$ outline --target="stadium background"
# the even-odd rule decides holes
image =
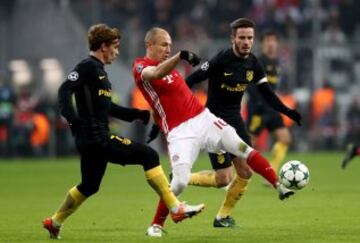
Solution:
[[[120,29],[122,36],[121,56],[116,63],[107,69],[116,94],[115,101],[123,105],[133,105],[138,96],[132,97],[133,81],[131,75],[131,64],[135,57],[144,55],[143,37],[147,29],[152,26],[161,26],[169,30],[173,37],[174,50],[187,49],[197,52],[205,59],[210,57],[220,49],[229,45],[229,22],[239,17],[249,17],[257,23],[257,38],[263,29],[272,28],[279,32],[282,37],[280,52],[283,73],[280,91],[290,95],[296,99],[298,108],[304,116],[303,127],[292,126],[291,130],[296,140],[291,149],[298,151],[343,149],[348,141],[359,141],[360,129],[360,103],[359,99],[360,65],[360,2],[353,0],[321,0],[311,1],[289,0],[261,0],[247,1],[227,0],[186,0],[179,2],[172,0],[32,0],[5,0],[0,2],[0,65],[1,83],[7,83],[7,86],[1,85],[0,116],[1,124],[0,134],[1,156],[51,156],[73,154],[75,150],[66,123],[58,116],[56,98],[57,88],[74,65],[88,53],[85,39],[86,31],[89,26],[95,23],[103,22]],[[145,130],[141,125],[113,122],[113,128],[125,135],[141,141]],[[185,75],[191,72],[191,68],[185,64],[179,68]],[[15,98],[10,100],[5,97],[8,91],[13,91]],[[259,42],[257,39],[254,49],[255,54],[259,52]],[[160,150],[162,144],[153,144]]]
[[[115,101],[123,105],[138,103],[132,100],[133,82],[130,69],[134,57],[144,54],[143,39],[145,32],[150,26],[159,25],[169,30],[173,36],[174,50],[189,49],[199,53],[205,59],[229,44],[229,21],[244,16],[257,21],[258,33],[267,28],[273,28],[282,34],[281,61],[284,73],[281,92],[293,95],[304,118],[303,127],[291,126],[295,141],[286,159],[302,160],[310,169],[310,184],[287,202],[280,202],[275,192],[263,186],[261,178],[255,175],[246,194],[232,214],[241,227],[231,230],[213,229],[212,222],[224,196],[224,190],[189,187],[181,198],[193,203],[204,202],[207,208],[200,216],[177,225],[169,222],[166,228],[168,234],[156,242],[331,242],[360,242],[359,200],[360,196],[359,178],[360,164],[357,158],[345,171],[341,171],[340,164],[347,141],[360,141],[360,95],[360,0],[182,0],[1,0],[0,5],[0,218],[0,242],[48,242],[48,235],[41,227],[41,220],[53,212],[67,189],[79,182],[79,161],[66,123],[58,116],[56,98],[57,88],[74,65],[88,54],[85,38],[87,28],[92,24],[102,22],[118,27],[122,34],[121,56],[116,63],[107,68],[117,95]],[[90,199],[66,223],[63,232],[63,242],[155,242],[144,235],[149,224],[158,199],[145,182],[141,168],[109,165],[99,194]],[[144,139],[144,126],[114,121],[111,128],[132,138]],[[193,170],[210,169],[207,156],[201,155]],[[161,159],[165,171],[169,172],[167,157],[163,155]],[[160,151],[164,146],[159,138],[153,146]],[[188,65],[179,67],[184,74],[192,71]],[[260,41],[256,40],[254,52],[258,54]],[[314,96],[317,105],[313,105]]]

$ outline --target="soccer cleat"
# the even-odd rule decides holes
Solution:
[[[356,146],[353,144],[349,144],[349,145],[347,149],[346,153],[341,165],[342,165],[342,169],[345,169],[346,167],[349,163],[356,155]]]
[[[218,219],[216,217],[213,222],[213,227],[226,228],[232,228],[237,226],[235,221],[232,217],[228,216],[226,217]]]
[[[147,229],[146,236],[153,237],[162,237],[162,233],[167,233],[163,228],[162,226],[157,224],[154,224],[152,225]]]
[[[42,223],[44,228],[48,230],[51,239],[61,239],[61,237],[59,235],[61,227],[62,226],[55,226],[53,221],[52,218],[47,218],[42,221]]]
[[[196,215],[200,213],[205,207],[205,205],[204,204],[194,205],[194,206],[186,204],[187,203],[183,202],[178,205],[177,210],[176,212],[170,212],[171,217],[174,222],[177,223],[187,218],[191,218],[191,217]]]
[[[283,200],[295,194],[295,192],[289,189],[282,184],[280,183],[277,184],[277,189],[279,193],[279,199],[282,200]]]

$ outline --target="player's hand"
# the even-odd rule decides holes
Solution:
[[[300,113],[299,113],[294,109],[295,110],[290,109],[287,113],[286,115],[291,119],[296,122],[298,126],[301,126],[302,125],[301,122],[302,117]]]
[[[150,119],[150,112],[147,110],[141,110],[140,112],[139,119],[144,123],[142,124],[147,125],[149,123]]]
[[[157,125],[154,124],[151,129],[150,134],[149,132],[148,138],[146,142],[146,143],[150,143],[152,141],[158,136],[160,129]]]
[[[193,66],[195,66],[199,64],[201,60],[200,56],[199,58],[195,53],[189,51],[183,50],[180,53],[180,57],[181,59],[186,61]]]

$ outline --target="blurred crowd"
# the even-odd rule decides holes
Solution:
[[[173,38],[174,50],[187,49],[196,51],[204,58],[211,56],[220,48],[229,45],[229,23],[239,17],[248,17],[256,22],[258,32],[270,28],[276,30],[282,37],[281,61],[284,71],[283,82],[280,86],[280,95],[293,106],[297,105],[305,119],[303,127],[297,127],[290,123],[288,125],[294,134],[302,138],[298,143],[293,145],[293,149],[341,149],[349,142],[360,142],[360,95],[352,95],[344,110],[339,108],[339,86],[325,79],[320,85],[314,85],[309,74],[310,65],[314,69],[312,59],[314,55],[301,47],[301,42],[311,40],[319,43],[319,49],[334,45],[341,48],[324,49],[328,55],[341,56],[328,64],[336,71],[344,65],[343,56],[332,50],[340,50],[340,53],[350,53],[351,49],[346,45],[350,41],[357,43],[360,39],[360,1],[352,0],[242,0],[185,0],[181,1],[169,0],[54,0],[60,5],[66,2],[83,22],[85,27],[100,21],[120,28],[125,48],[121,48],[121,59],[129,66],[136,56],[142,56],[144,52],[143,38],[147,29],[153,26],[161,26],[168,30]],[[0,157],[9,156],[26,156],[65,155],[75,153],[75,148],[66,121],[59,116],[56,102],[45,98],[37,92],[37,86],[13,87],[11,80],[3,75],[0,69]],[[121,104],[143,109],[149,108],[135,88],[130,91],[127,97],[120,97],[123,102]],[[149,129],[140,123],[136,123],[131,126],[131,138],[140,142],[144,142]],[[293,40],[297,40],[300,44],[297,56],[297,66],[292,65],[293,47],[289,44]],[[294,88],[309,88],[310,94],[305,101],[294,94]],[[206,84],[198,87],[194,91],[202,102],[206,102]],[[290,74],[296,67],[298,74],[295,78],[296,85],[286,85]],[[343,86],[358,84],[360,74],[347,81]],[[179,67],[184,75],[189,74],[191,68],[187,65]],[[123,133],[121,125],[113,121],[112,128]],[[360,66],[360,53],[353,54],[356,59]],[[348,59],[346,65],[354,64],[355,59]],[[87,15],[83,14],[84,9],[90,9]]]
[[[15,91],[4,78],[0,78],[0,157],[27,156],[60,156],[73,154],[75,149],[67,123],[59,114],[56,105],[41,99],[27,87],[23,87]],[[323,87],[315,91],[307,107],[299,107],[305,119],[302,127],[297,126],[290,120],[285,120],[285,124],[295,136],[299,136],[298,143],[291,147],[296,150],[301,150],[301,141],[306,141],[308,150],[311,145],[310,150],[319,149],[326,150],[340,149],[350,142],[360,142],[360,96],[354,96],[346,110],[345,119],[339,119],[336,97],[336,90],[326,83]],[[148,138],[149,128],[140,123],[134,122],[130,127],[130,136],[134,141],[145,142]],[[129,101],[125,105],[141,109],[150,109],[138,89],[134,87],[128,97]],[[283,102],[294,109],[298,104],[295,96],[285,89],[278,93]],[[199,85],[193,90],[197,98],[205,105],[207,95],[206,85]],[[259,148],[265,150],[270,147],[269,134],[265,131],[260,138],[258,144]],[[124,134],[121,124],[114,119],[111,123],[111,130]],[[158,139],[158,148],[166,152],[165,140]],[[243,116],[247,115],[245,110]]]
[[[41,98],[34,90],[31,86],[23,86],[16,89],[2,76],[0,76],[0,157],[27,156],[65,155],[71,153],[72,149],[68,137],[68,126],[66,122],[58,113],[55,105],[46,100]],[[56,141],[50,141],[56,137]]]
[[[129,45],[127,56],[131,57],[141,55],[143,48],[143,39],[145,31],[151,26],[162,26],[171,33],[175,41],[175,47],[179,49],[188,47],[197,51],[207,47],[207,42],[212,39],[229,37],[229,23],[239,17],[247,17],[255,21],[259,32],[267,28],[275,29],[286,38],[297,37],[301,39],[313,38],[313,31],[323,31],[325,35],[321,37],[325,42],[334,41],[341,43],[348,39],[360,39],[359,19],[360,11],[360,2],[355,0],[241,0],[228,0],[224,1],[216,0],[184,0],[180,2],[173,0],[104,0],[99,2],[95,0],[75,0],[70,2],[76,11],[81,12],[84,8],[91,9],[95,3],[99,11],[95,17],[83,16],[85,22],[90,23],[99,19],[114,26],[118,26],[128,40]],[[314,30],[314,20],[321,25]]]

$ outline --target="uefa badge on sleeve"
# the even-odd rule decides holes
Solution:
[[[208,61],[204,63],[203,63],[200,68],[202,71],[207,71],[209,67],[209,62]]]
[[[141,73],[144,67],[143,64],[137,64],[136,67],[136,71],[139,73]]]
[[[67,77],[67,79],[71,81],[75,81],[78,80],[79,76],[78,72],[74,71],[70,73]]]

